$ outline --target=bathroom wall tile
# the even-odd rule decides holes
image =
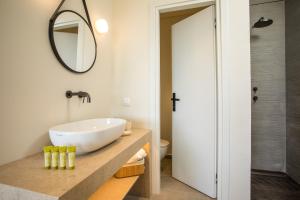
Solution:
[[[287,0],[285,10],[286,8],[286,59],[287,91],[287,172],[289,176],[299,183],[300,183],[300,59],[299,55],[300,49],[300,21],[298,20],[300,17],[300,1],[296,0]]]
[[[258,87],[257,93],[252,95],[258,95],[258,101],[252,104],[252,168],[257,169],[275,171],[285,171],[285,159],[286,119],[286,111],[285,58],[285,31],[284,2],[269,3],[251,6],[251,22],[252,26],[260,17],[272,18],[274,22],[270,27],[251,29],[251,63],[252,87]]]

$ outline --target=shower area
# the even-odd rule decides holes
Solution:
[[[300,0],[282,0],[278,1],[270,0],[250,0],[251,38],[251,64],[252,98],[252,174],[251,200],[300,200],[300,87]]]

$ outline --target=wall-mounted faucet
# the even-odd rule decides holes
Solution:
[[[255,86],[254,88],[253,86],[253,90],[254,94],[253,98],[252,98],[254,103],[256,103],[258,101],[257,90],[258,92],[258,87]]]
[[[79,92],[66,91],[66,97],[68,98],[72,98],[74,96],[78,96],[79,98],[83,98],[83,103],[85,103],[85,98],[87,99],[87,103],[91,103],[91,99],[90,95],[86,92],[79,91]]]

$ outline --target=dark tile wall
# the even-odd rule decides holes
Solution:
[[[287,102],[287,146],[286,152],[287,162],[287,172],[289,176],[299,183],[300,183],[300,0],[285,0],[286,26],[286,76],[287,84],[286,82]]]

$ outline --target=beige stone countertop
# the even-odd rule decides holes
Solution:
[[[43,166],[44,162],[42,153],[31,156],[0,166],[0,199],[10,200],[8,199],[36,200],[49,200],[61,199],[66,200],[87,199],[100,186],[107,180],[134,154],[147,143],[151,141],[151,131],[143,129],[133,129],[131,136],[123,136],[111,144],[97,151],[84,155],[76,157],[76,168],[73,170],[52,170],[44,169]]]

